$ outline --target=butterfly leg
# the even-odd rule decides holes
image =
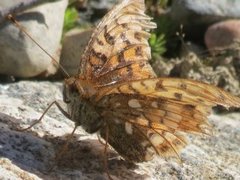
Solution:
[[[68,118],[69,119],[71,119],[70,115],[68,113],[63,107],[63,105],[62,105],[57,101],[53,101],[47,108],[43,113],[39,119],[28,127],[23,129],[18,130],[21,131],[25,131],[31,128],[40,122],[51,107],[55,104],[64,116]]]
[[[98,139],[99,143],[103,145],[104,146],[105,146],[105,142],[102,141],[101,138],[100,134],[97,134]]]
[[[109,172],[108,165],[108,154],[107,150],[108,146],[109,132],[109,127],[107,124],[106,129],[106,133],[104,147],[104,164],[105,172],[106,172],[109,179],[109,180],[113,180],[112,179]]]

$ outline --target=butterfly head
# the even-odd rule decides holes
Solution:
[[[65,104],[66,102],[68,106],[68,112],[71,116],[71,120],[75,122],[77,125],[81,125],[88,133],[93,133],[97,131],[102,127],[103,123],[103,121],[100,115],[101,111],[101,109],[96,109],[95,105],[90,98],[95,91],[93,88],[88,87],[86,81],[82,78],[73,78],[75,77],[65,80],[64,92],[63,90]]]
[[[77,76],[75,77],[71,77],[65,80],[65,86],[71,89],[74,89],[78,91],[80,96],[84,98],[89,98],[93,96],[97,93],[97,91],[94,87],[91,82],[90,82],[83,76]]]

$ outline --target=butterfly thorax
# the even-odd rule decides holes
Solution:
[[[92,100],[93,95],[96,91],[94,89],[87,85],[86,80],[85,83],[83,79],[70,78],[65,81],[64,93],[64,101],[67,103],[68,107],[68,112],[71,116],[71,120],[75,122],[76,124],[77,125],[82,126],[88,133],[92,133],[96,132],[99,128],[101,128],[103,121],[101,120],[100,113],[101,110],[96,108],[93,103]]]

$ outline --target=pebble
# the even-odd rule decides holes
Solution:
[[[217,23],[214,24],[208,28],[205,34],[205,43],[209,51],[219,50],[232,47],[233,47],[237,42],[239,47],[240,39],[240,20],[227,20],[225,21],[224,21]]]

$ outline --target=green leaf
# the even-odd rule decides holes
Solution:
[[[166,48],[165,46],[166,44],[165,35],[163,34],[158,35],[158,36],[154,33],[152,33],[150,38],[149,40],[149,44],[150,44],[153,56],[159,56],[166,52]]]
[[[63,29],[64,33],[77,26],[78,13],[76,9],[74,7],[70,7],[65,11],[64,22],[64,27]]]

